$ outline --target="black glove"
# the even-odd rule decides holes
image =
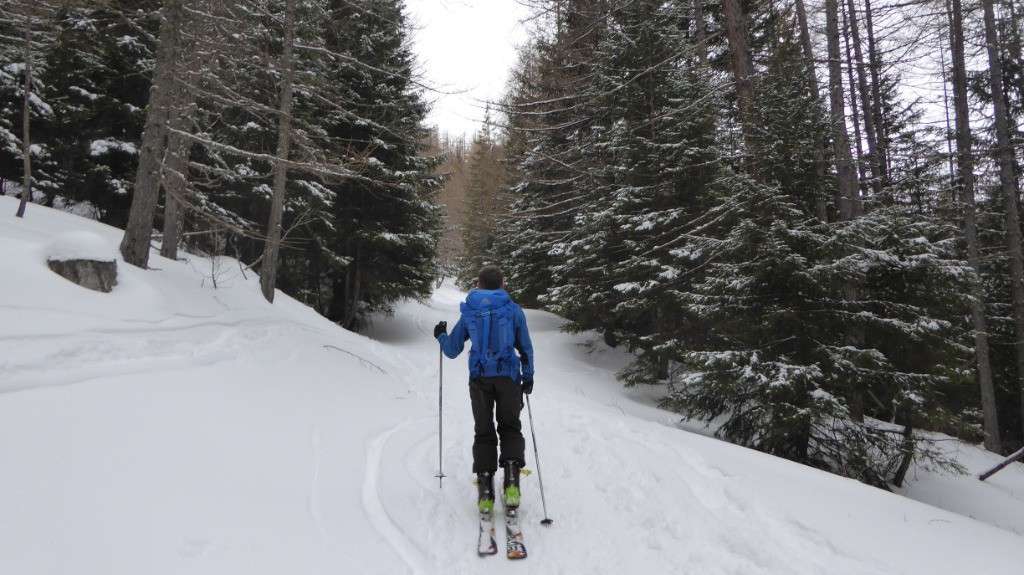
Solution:
[[[531,394],[533,389],[534,381],[532,378],[523,380],[521,388],[523,393],[527,395]]]
[[[435,326],[434,331],[434,338],[437,339],[441,333],[447,333],[447,324],[445,321],[441,321]]]

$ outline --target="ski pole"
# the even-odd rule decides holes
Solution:
[[[443,478],[444,478],[442,461],[443,445],[443,364],[443,353],[439,347],[439,470],[437,476],[439,479],[439,488],[443,488]]]
[[[544,513],[544,518],[541,522],[541,524],[546,525],[552,524],[553,520],[547,517],[546,501],[545,498],[540,465],[532,414],[532,410],[530,404],[529,394],[525,395],[529,418],[531,435],[535,454],[535,459],[537,467],[537,471],[538,479],[542,501],[542,505]]]

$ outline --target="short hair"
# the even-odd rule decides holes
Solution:
[[[479,284],[482,289],[495,290],[500,289],[503,284],[503,276],[499,267],[495,265],[487,265],[480,270],[478,277]]]

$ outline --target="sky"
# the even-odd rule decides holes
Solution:
[[[527,12],[513,0],[406,0],[407,10],[414,27],[413,43],[427,83],[437,90],[427,93],[427,99],[433,101],[433,110],[427,121],[452,134],[472,135],[479,127],[485,115],[486,101],[501,98],[509,71],[516,61],[516,48],[526,40],[526,30],[518,21]]]

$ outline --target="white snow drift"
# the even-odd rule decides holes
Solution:
[[[119,284],[109,295],[82,289],[48,271],[44,256],[48,243],[64,232],[95,234],[115,247],[122,232],[88,220],[32,205],[24,219],[15,219],[15,200],[0,197],[0,573],[21,575],[292,574],[632,573],[729,574],[1005,574],[1019,572],[1024,549],[1024,474],[1018,464],[983,483],[972,477],[947,477],[917,468],[903,497],[712,439],[652,405],[658,390],[625,390],[613,377],[629,358],[596,342],[592,354],[579,345],[588,339],[560,334],[557,316],[528,311],[537,354],[537,382],[532,401],[551,525],[543,528],[537,473],[524,478],[523,518],[530,557],[522,562],[476,557],[476,519],[470,461],[471,425],[464,358],[444,361],[444,485],[438,486],[438,349],[430,334],[434,322],[456,320],[460,293],[448,284],[426,301],[405,303],[392,318],[379,317],[366,336],[346,332],[280,293],[274,306],[262,300],[255,276],[231,261],[169,261],[154,255],[148,272],[119,262]],[[965,467],[976,473],[1000,458],[952,441]]]

